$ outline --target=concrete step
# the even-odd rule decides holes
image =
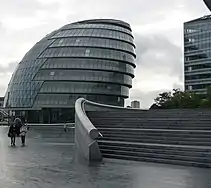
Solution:
[[[106,158],[120,159],[125,160],[129,160],[145,162],[160,163],[171,164],[175,165],[190,166],[205,168],[210,168],[211,166],[210,164],[205,163],[193,162],[189,161],[185,161],[170,159],[166,159],[156,158],[148,157],[132,156],[121,155],[113,154],[109,154],[103,153],[102,156]]]
[[[144,117],[127,117],[123,116],[122,118],[112,117],[100,117],[96,118],[91,116],[89,118],[94,121],[98,121],[102,120],[107,121],[107,120],[109,121],[113,120],[114,121],[136,121],[151,122],[166,122],[164,121],[173,122],[189,122],[194,123],[195,121],[202,122],[210,122],[211,120],[211,116],[209,116],[209,118],[200,117],[202,118],[196,117],[195,116],[190,118],[191,117],[182,117],[184,118],[176,117]]]
[[[136,145],[132,146],[121,146],[123,145],[115,146],[109,145],[102,143],[100,144],[99,145],[101,150],[116,150],[132,152],[145,153],[149,153],[164,154],[177,155],[189,157],[198,157],[211,160],[211,152],[204,152],[196,150],[180,150],[176,149],[175,151],[174,147],[169,148],[163,147],[162,146],[158,148],[151,148],[150,146],[146,147],[136,147]]]
[[[201,141],[195,140],[197,141],[178,140],[169,140],[171,139],[167,140],[158,139],[144,138],[135,138],[127,137],[129,138],[125,137],[106,137],[104,136],[103,138],[99,138],[99,140],[116,141],[134,142],[143,143],[152,143],[169,144],[173,144],[184,145],[188,145],[205,146],[211,146],[211,142],[209,141]]]
[[[211,146],[203,146],[185,145],[164,144],[152,143],[144,143],[130,142],[120,141],[122,142],[116,141],[107,141],[103,140],[103,141],[98,140],[98,144],[101,145],[112,146],[123,147],[144,148],[157,149],[164,148],[162,149],[174,150],[187,151],[202,152],[207,153],[207,152],[211,153]]]
[[[193,130],[211,130],[211,126],[210,126],[211,124],[206,126],[200,126],[202,125],[194,126],[174,125],[173,126],[169,125],[147,125],[137,124],[139,123],[135,124],[130,124],[126,125],[122,124],[111,124],[107,123],[109,124],[103,124],[105,125],[99,124],[95,124],[94,123],[95,127],[100,128],[129,128],[133,129],[134,128],[151,129],[167,129],[180,130],[184,130],[188,129]]]
[[[122,120],[112,119],[108,120],[110,119],[102,120],[104,119],[98,120],[92,120],[91,118],[91,122],[94,124],[104,125],[109,124],[118,124],[131,125],[135,124],[144,125],[155,125],[159,126],[164,125],[187,126],[210,126],[211,122],[211,120],[207,121],[201,121],[197,120],[195,121],[191,120],[187,121],[176,120],[172,121],[164,120],[160,121],[143,120],[135,119],[137,120],[123,119]]]
[[[200,157],[180,155],[174,155],[170,153],[155,153],[137,152],[131,151],[117,150],[105,149],[101,149],[102,154],[109,154],[120,155],[129,156],[144,157],[151,158],[168,159],[166,160],[170,159],[182,161],[189,162],[195,162],[200,163],[211,164],[211,159],[209,158],[204,157]]]
[[[128,118],[162,118],[168,118],[166,119],[175,118],[191,118],[195,119],[199,118],[204,119],[210,119],[211,117],[210,118],[211,111],[207,114],[203,114],[195,113],[191,114],[191,113],[182,114],[176,113],[177,114],[171,113],[148,113],[129,113],[121,112],[114,114],[113,114],[106,112],[103,113],[101,112],[97,114],[95,113],[88,113],[88,117],[97,118],[102,118],[100,119],[107,118],[123,118],[121,117]],[[125,116],[122,116],[123,115]]]
[[[163,129],[150,129],[132,128],[98,128],[98,130],[102,133],[111,133],[122,134],[126,134],[149,135],[161,135],[172,136],[176,134],[176,135],[193,136],[206,136],[210,137],[211,133],[211,131],[203,130],[181,130]]]
[[[114,137],[131,138],[143,138],[155,139],[170,140],[182,140],[193,141],[195,140],[200,142],[201,141],[210,141],[211,143],[211,134],[209,135],[204,135],[206,136],[200,135],[176,135],[178,134],[165,135],[159,134],[161,135],[152,135],[142,133],[144,134],[139,134],[119,133],[110,133],[102,132],[100,133],[104,136],[102,137]]]
[[[180,165],[184,165],[200,167],[211,167],[211,147],[188,146],[186,145],[181,146],[175,145],[156,144],[142,143],[136,143],[108,141],[99,141],[99,145],[102,152],[103,157],[130,160],[149,162],[163,163]]]

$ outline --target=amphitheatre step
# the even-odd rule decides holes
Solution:
[[[152,125],[190,125],[188,126],[195,125],[199,125],[197,126],[204,125],[210,125],[211,121],[211,119],[206,121],[195,120],[166,120],[146,120],[140,119],[142,120],[136,119],[137,120],[123,119],[120,120],[116,119],[108,119],[102,120],[104,119],[99,120],[95,120],[91,119],[91,122],[94,124],[99,124],[104,125],[109,123],[110,124],[122,124],[126,125],[131,124],[135,124]]]
[[[179,113],[181,114],[175,113],[167,113],[169,112],[161,113],[150,113],[150,111],[149,111],[145,113],[127,113],[123,112],[113,113],[106,112],[102,113],[103,112],[93,113],[87,113],[88,117],[97,118],[115,118],[124,117],[122,116],[123,114],[125,118],[186,118],[193,117],[195,120],[196,116],[198,118],[206,118],[210,119],[211,110],[210,112],[206,114],[194,113]]]
[[[119,155],[113,154],[109,154],[103,153],[102,156],[106,158],[120,159],[125,160],[129,160],[145,162],[160,163],[171,164],[175,165],[190,166],[205,168],[210,168],[211,166],[211,165],[206,163],[192,162],[188,161],[184,161],[169,159],[164,159],[148,157],[143,157],[131,156]]]
[[[147,148],[149,147],[154,149],[155,148],[161,148],[161,147],[169,149],[174,149],[184,151],[182,150],[187,151],[188,149],[188,151],[205,152],[211,152],[211,146],[203,146],[185,145],[180,145],[168,144],[150,143],[139,143],[135,142],[117,141],[107,141],[103,140],[103,141],[98,140],[98,143],[101,145],[117,146],[133,147],[142,148]]]
[[[123,134],[119,133],[120,134],[114,133],[105,133],[101,132],[101,133],[103,136],[104,137],[114,137],[131,138],[135,138],[150,139],[159,140],[157,139],[168,140],[181,140],[194,141],[207,141],[211,142],[211,135],[206,135],[206,137],[205,137],[202,135],[155,135],[133,134],[126,134],[128,133]]]
[[[137,138],[131,138],[115,137],[104,137],[99,139],[100,140],[117,141],[135,142],[136,142],[140,143],[138,142],[152,143],[169,144],[187,145],[191,145],[206,146],[210,146],[211,144],[211,142],[202,141],[198,142],[200,141],[194,141],[172,140],[163,140],[161,139],[157,140],[148,138],[150,139],[145,138],[147,139]]]
[[[210,164],[211,163],[211,159],[210,158],[200,157],[191,156],[179,155],[174,155],[170,153],[165,154],[161,153],[155,153],[137,152],[131,151],[117,150],[105,149],[101,149],[102,154],[111,154],[120,155],[129,156],[144,157],[151,158],[168,159],[172,159],[181,161],[196,162],[202,163],[206,163]]]
[[[182,130],[177,130],[161,129],[155,129],[147,128],[149,129],[133,128],[123,128],[125,127],[118,128],[114,127],[110,128],[101,127],[103,128],[99,127],[101,128],[97,128],[101,131],[113,131],[111,132],[116,131],[128,132],[132,131],[130,132],[136,131],[136,132],[138,131],[143,132],[141,131],[148,132],[146,131],[157,132],[166,132],[171,133],[169,132],[184,133],[198,133],[211,134],[211,131],[197,130],[188,130],[190,129]]]
[[[211,147],[207,147],[182,145],[181,146],[177,145],[157,144],[141,143],[137,143],[110,141],[98,141],[103,157],[121,159],[141,161],[150,162],[156,162],[173,164],[180,165],[185,165],[201,167],[211,167],[210,159],[211,151]]]
[[[100,144],[99,145],[101,150],[117,150],[126,151],[130,152],[130,151],[142,153],[151,153],[164,154],[177,155],[189,157],[193,156],[195,157],[199,157],[207,159],[207,158],[211,160],[211,152],[204,152],[196,150],[176,150],[175,151],[174,147],[169,148],[163,147],[162,146],[158,148],[151,148],[150,146],[146,147],[136,147],[135,145],[133,146],[120,146],[122,145],[117,146],[107,145],[102,143]]]
[[[151,129],[153,130],[145,129],[132,129],[127,131],[126,129],[122,130],[124,129],[117,130],[117,129],[112,128],[110,129],[98,129],[101,134],[104,135],[112,135],[135,136],[153,136],[158,137],[156,136],[173,137],[179,137],[183,136],[187,137],[204,138],[211,138],[211,131],[207,131],[201,130],[197,131],[195,130],[185,130],[183,131],[179,130],[157,129]]]
[[[201,125],[190,126],[180,125],[150,125],[134,124],[125,125],[123,124],[108,124],[104,125],[98,124],[94,124],[95,127],[100,128],[130,128],[132,129],[136,128],[145,129],[165,129],[180,130],[178,129],[185,130],[211,130],[211,122],[210,125],[203,126]]]

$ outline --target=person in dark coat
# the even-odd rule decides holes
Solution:
[[[15,124],[12,124],[9,129],[8,135],[11,139],[11,146],[15,146],[16,136],[16,132],[17,130]]]
[[[20,128],[21,128],[23,124],[20,118],[15,118],[14,122],[16,129],[16,134],[19,138],[20,134]]]

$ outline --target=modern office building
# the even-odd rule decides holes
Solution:
[[[140,102],[136,100],[135,100],[131,102],[131,108],[140,108]]]
[[[9,110],[11,114],[18,116],[25,116],[28,121],[48,123],[69,121],[73,118],[74,108],[74,104],[77,98],[82,97],[92,101],[119,106],[124,106],[124,99],[128,98],[129,94],[129,90],[132,86],[132,80],[134,77],[134,68],[136,67],[134,60],[136,56],[134,51],[135,47],[131,28],[129,24],[119,20],[105,19],[90,20],[82,21],[66,25],[59,29],[54,31],[35,44],[29,52],[25,55],[13,74],[5,97],[4,104],[5,108]]]
[[[184,60],[185,82],[185,90],[188,91],[193,91],[199,94],[206,94],[207,87],[211,86],[211,16],[209,15],[184,23]]]

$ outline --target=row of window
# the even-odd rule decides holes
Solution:
[[[89,59],[71,58],[52,58],[50,59],[49,59],[43,64],[42,69],[92,69],[108,70],[122,72],[134,75],[134,68],[132,65],[117,61],[113,61],[97,59]]]
[[[193,75],[185,76],[185,80],[191,80],[198,79],[202,79],[211,78],[211,73],[207,73],[209,74],[203,74]]]
[[[49,45],[55,40],[41,40],[41,41],[37,43],[27,52],[22,60],[22,61],[26,61],[31,60],[29,61],[35,60]]]
[[[211,53],[209,54],[198,54],[190,56],[185,56],[185,61],[199,60],[201,60],[211,57]]]
[[[204,50],[201,49],[199,50],[197,50],[191,51],[185,54],[186,57],[191,56],[198,55],[202,55],[206,54],[206,55],[210,53],[211,53],[211,49],[202,49]]]
[[[39,71],[39,69],[47,59],[43,59],[45,58],[41,59],[31,60],[25,61],[21,61],[18,65],[18,69],[16,70],[26,69],[28,68],[29,69],[28,72],[37,72],[38,69]]]
[[[86,99],[89,100],[93,101],[107,104],[120,105],[122,106],[124,103],[124,98],[122,97],[117,96],[101,95],[80,94],[38,94],[38,95],[34,103],[34,107],[51,106],[55,107],[58,106],[65,107],[63,106],[74,107],[75,101],[79,98],[81,97]]]
[[[89,47],[87,46],[94,47],[112,48],[117,49],[127,51],[135,55],[134,52],[134,48],[131,44],[124,42],[116,40],[110,39],[98,38],[94,38],[84,37],[82,38],[74,37],[72,38],[65,38],[57,39],[54,43],[49,46],[52,47],[68,47],[77,46],[84,47],[82,46]]]
[[[115,60],[119,60],[127,62],[134,64],[134,56],[128,53],[114,50],[107,49],[93,48],[74,47],[70,48],[66,47],[61,47],[57,48],[49,48],[44,51],[40,56],[41,58],[60,57],[84,57],[101,58]]]
[[[205,52],[206,54],[206,51],[211,51],[211,43],[209,44],[210,43],[206,43],[204,44],[194,45],[187,47],[184,48],[185,55],[188,54],[193,53],[191,54],[196,53],[203,53]]]
[[[73,29],[71,30],[67,30],[61,31],[57,33],[52,37],[51,38],[53,39],[58,38],[75,37],[80,37],[78,36],[84,37],[82,36],[91,37],[96,37],[116,39],[122,40],[133,44],[133,37],[127,34],[116,31],[107,30],[101,29]]]
[[[40,88],[43,82],[39,82],[39,84],[36,83],[38,82],[33,81],[31,82],[17,82],[13,84],[12,85],[11,90],[10,88],[11,93],[13,91],[23,91],[23,95],[27,95],[28,93],[24,91],[32,92],[31,93],[32,94],[33,94],[40,90]],[[29,94],[30,96],[30,92]]]
[[[32,107],[33,103],[34,100],[31,98],[10,98],[9,101],[8,106],[11,107]]]
[[[200,30],[196,30],[196,32],[189,34],[185,34],[185,37],[196,38],[204,38],[211,37],[210,29],[211,29],[211,27],[209,30],[203,30],[203,28],[198,29]]]
[[[192,85],[192,88],[193,90],[198,89],[206,89],[211,86],[211,83],[207,84],[204,84]]]
[[[97,71],[85,70],[86,71],[78,70],[40,70],[35,77],[34,80],[38,81],[57,80],[80,81],[86,81],[105,82],[116,83],[125,84],[131,86],[132,84],[132,77],[128,75],[120,74],[122,73],[108,72]]]
[[[44,83],[39,93],[85,93],[102,94],[119,95],[124,96],[128,96],[129,94],[129,89],[128,87],[114,84],[93,83],[79,82],[81,83],[73,82],[61,82],[57,83],[53,82],[44,82]]]
[[[189,71],[188,70],[190,71],[195,70],[206,69],[211,68],[211,63],[207,63],[203,64],[199,64],[190,66],[185,66],[185,71]]]
[[[123,27],[118,26],[114,25],[102,24],[69,24],[61,28],[61,30],[76,29],[85,29],[89,28],[98,29],[96,28],[101,29],[107,29],[119,31],[124,32],[131,35],[131,31],[130,30]]]
[[[189,37],[185,37],[184,40],[185,45],[193,44],[197,43],[201,43],[205,41],[210,41],[211,40],[211,36],[207,37],[196,37],[198,38],[191,37],[187,38]]]
[[[209,25],[207,20],[204,22],[197,22],[189,24],[185,24],[185,27],[184,32],[187,33],[191,33],[189,34],[200,31],[210,30],[211,28],[210,23]]]

